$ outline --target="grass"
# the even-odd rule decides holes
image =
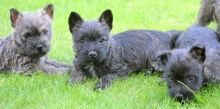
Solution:
[[[189,103],[183,105],[170,99],[167,93],[166,84],[158,85],[159,78],[156,76],[144,76],[143,74],[133,75],[129,78],[125,80],[117,81],[109,89],[99,92],[93,91],[93,87],[95,86],[96,80],[92,79],[87,80],[85,84],[71,86],[67,84],[68,75],[60,76],[53,75],[49,76],[41,73],[36,73],[33,77],[27,77],[13,74],[11,75],[0,75],[0,109],[22,108],[27,109],[33,108],[42,109],[61,109],[59,108],[68,109],[68,108],[75,109],[91,109],[95,108],[106,109],[150,109],[154,108],[161,109],[181,108],[183,109],[188,108],[197,109],[195,108],[214,109],[220,108],[220,85],[209,85],[208,87],[204,87],[201,91],[197,93],[197,99]],[[12,31],[10,24],[9,13],[9,9],[13,7],[18,9],[21,11],[34,11],[44,6],[48,3],[54,3],[55,7],[55,14],[53,26],[53,32],[54,34],[52,44],[52,48],[48,57],[71,64],[74,58],[74,54],[72,48],[72,38],[68,29],[67,20],[70,12],[73,11],[79,12],[84,19],[97,19],[100,15],[102,11],[109,8],[113,11],[114,19],[112,34],[124,31],[130,29],[151,29],[164,31],[174,29],[184,30],[185,29],[194,23],[198,12],[200,0],[55,0],[51,1],[47,0],[35,0],[37,1],[29,0],[0,0],[0,36],[8,36]],[[210,27],[215,28],[214,23]]]

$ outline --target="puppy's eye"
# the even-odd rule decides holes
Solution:
[[[31,33],[26,33],[23,35],[26,39],[27,38],[31,37]]]
[[[174,76],[170,75],[166,76],[171,80],[175,80]]]
[[[83,44],[85,41],[84,40],[80,40],[79,43]]]
[[[191,75],[188,75],[186,78],[186,79],[188,82],[192,82],[195,81],[196,77],[195,79],[195,76]]]
[[[43,31],[42,29],[42,34],[45,35],[48,33],[48,30],[44,29]]]
[[[98,41],[101,43],[105,41],[105,40],[106,39],[102,38]]]

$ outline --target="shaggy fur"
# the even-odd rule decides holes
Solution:
[[[159,51],[166,50],[170,50],[173,45],[173,40],[182,32],[178,31],[174,31],[164,32],[145,30],[132,30],[120,33],[109,37],[110,32],[112,28],[112,24],[113,18],[112,14],[110,10],[105,10],[101,15],[98,21],[85,21],[81,18],[79,14],[72,12],[69,17],[69,28],[71,33],[73,34],[74,50],[76,54],[76,57],[74,61],[74,65],[72,69],[70,82],[73,83],[81,82],[85,80],[85,78],[91,76],[101,78],[97,85],[95,89],[104,89],[110,85],[115,79],[127,77],[131,72],[138,72],[144,70],[148,70],[157,69],[158,64],[154,62]]]
[[[55,62],[49,61],[44,57],[49,51],[50,49],[50,45],[52,34],[51,28],[54,9],[52,4],[48,4],[44,9],[37,12],[29,13],[21,13],[17,10],[12,8],[11,10],[10,8],[10,14],[11,24],[14,29],[11,35],[10,35],[6,38],[1,40],[0,45],[0,71],[3,72],[7,72],[24,73],[25,75],[29,75],[33,73],[34,71],[38,70],[42,70],[47,73],[57,72],[58,73],[62,73],[66,72],[70,69],[67,65]]]

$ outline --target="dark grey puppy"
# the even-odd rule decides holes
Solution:
[[[220,40],[220,0],[201,0],[201,4],[198,16],[198,19],[197,24],[203,26],[205,26],[209,24],[210,22],[215,20],[218,26],[217,27],[217,33],[219,37]]]
[[[170,52],[167,52],[161,55],[160,54],[161,61],[162,59],[164,66],[165,64],[164,71],[164,79],[166,80],[168,88],[169,95],[173,98],[174,98],[181,102],[182,101],[187,99],[189,100],[193,98],[193,94],[192,90],[195,91],[199,90],[202,85],[203,79],[203,63],[205,59],[205,49],[197,46],[196,46],[189,49],[176,49]]]
[[[169,51],[164,53],[159,56],[164,66],[164,77],[167,82],[169,93],[171,97],[175,98],[179,101],[187,100],[191,100],[194,96],[193,92],[198,91],[205,82],[209,81],[213,82],[215,81],[219,82],[220,72],[220,66],[219,62],[220,58],[219,51],[220,45],[217,39],[217,36],[214,31],[205,27],[197,26],[192,26],[184,32],[177,38],[176,45],[176,49],[172,51]]]
[[[91,76],[100,78],[100,80],[96,86],[96,89],[103,89],[107,87],[116,79],[122,77],[126,77],[132,72],[136,72],[141,71],[146,69],[155,68],[156,64],[152,61],[156,59],[157,53],[162,50],[170,50],[172,46],[172,41],[182,32],[178,31],[161,32],[157,31],[137,30],[132,30],[120,33],[112,37],[108,37],[112,28],[113,16],[111,10],[105,10],[101,15],[97,21],[85,21],[75,12],[71,12],[69,19],[69,31],[73,34],[74,50],[76,54],[76,57],[74,61],[74,65],[71,72],[71,77],[70,82],[75,83],[84,81],[86,77]]]
[[[6,38],[1,40],[0,45],[0,71],[3,72],[7,71],[19,73],[24,73],[25,75],[29,75],[33,73],[34,71],[39,70],[43,70],[44,72],[51,73],[53,72],[62,73],[66,72],[70,69],[67,65],[52,61],[48,61],[44,56],[48,53],[50,49],[50,45],[52,34],[51,28],[54,9],[53,5],[51,3],[43,8],[43,9],[36,12],[28,13],[22,13],[15,9],[10,9],[10,14],[11,24],[14,29],[11,35],[10,35]]]

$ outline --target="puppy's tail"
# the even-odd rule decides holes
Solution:
[[[214,10],[215,12],[214,7],[215,0],[201,0],[201,4],[198,15],[197,19],[197,23],[196,24],[200,26],[206,26],[212,21],[214,21]]]
[[[170,46],[171,49],[175,48],[175,43],[177,39],[184,31],[176,30],[168,30],[170,31],[166,31],[166,34],[167,32],[170,37],[170,43],[171,41]]]

